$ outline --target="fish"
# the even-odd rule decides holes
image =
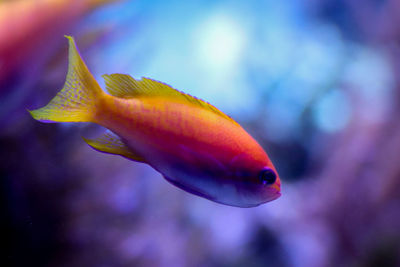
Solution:
[[[177,90],[166,84],[143,76],[139,81],[126,74],[102,74],[107,92],[103,91],[81,57],[73,37],[65,36],[68,40],[69,48],[69,59],[67,76],[63,89],[45,106],[35,110],[28,110],[34,119],[45,123],[68,122],[91,122],[107,128],[102,135],[93,139],[83,138],[88,145],[97,151],[120,156],[136,162],[147,164],[162,175],[168,182],[187,192],[224,205],[246,208],[253,207],[276,199],[281,196],[281,183],[276,169],[264,149],[233,119],[212,105],[198,98]]]

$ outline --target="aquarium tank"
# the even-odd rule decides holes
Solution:
[[[274,267],[365,266],[400,266],[400,5],[398,0],[375,1],[371,0],[207,1],[111,0],[2,0],[0,6],[0,171],[2,214],[3,266],[268,266]],[[43,107],[63,88],[68,69],[68,42],[64,35],[74,37],[83,59],[102,89],[107,89],[102,75],[117,73],[154,79],[210,103],[241,125],[264,148],[275,167],[281,181],[281,197],[252,208],[230,207],[192,194],[172,185],[158,172],[146,164],[131,161],[122,157],[96,152],[82,138],[96,138],[105,128],[92,123],[42,123],[34,120],[28,111]]]

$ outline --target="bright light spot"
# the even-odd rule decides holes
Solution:
[[[196,72],[195,79],[202,79],[200,87],[191,86],[195,95],[206,100],[215,105],[231,116],[235,116],[239,114],[255,114],[256,102],[255,93],[249,84],[247,78],[244,74],[244,68],[242,62],[245,52],[247,41],[247,24],[240,21],[241,17],[222,10],[218,10],[200,20],[197,24],[192,36],[192,42],[190,47],[192,54],[182,65],[191,67]]]
[[[200,63],[214,71],[224,71],[229,70],[233,67],[238,64],[238,60],[244,47],[246,38],[243,29],[239,23],[228,16],[219,14],[217,14],[208,19],[200,25],[198,30],[195,34],[195,39],[197,50],[197,57]]]
[[[351,110],[350,105],[346,96],[344,93],[338,90],[333,90],[325,95],[317,104],[313,110],[314,120],[318,128],[326,132],[330,132],[331,133],[336,132],[342,129],[346,126],[349,121]]]

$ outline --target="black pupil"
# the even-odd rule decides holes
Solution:
[[[264,170],[260,172],[260,179],[263,184],[273,184],[276,180],[276,175],[274,171],[270,169],[264,169]]]

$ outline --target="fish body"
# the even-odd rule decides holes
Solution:
[[[241,207],[253,207],[280,197],[280,180],[275,168],[262,147],[236,122],[213,106],[201,100],[176,90],[165,84],[146,78],[135,80],[130,75],[118,74],[104,75],[107,91],[111,94],[106,94],[99,86],[80,57],[72,37],[68,37],[70,46],[69,69],[65,86],[47,106],[30,112],[34,118],[44,122],[87,121],[96,123],[110,130],[102,136],[94,140],[84,139],[88,144],[98,151],[124,156],[129,159],[148,164],[163,175],[171,183],[186,191],[222,204]]]

